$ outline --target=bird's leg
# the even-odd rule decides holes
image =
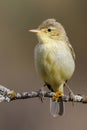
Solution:
[[[44,87],[48,85],[45,83],[44,83],[43,87],[44,85]]]
[[[39,97],[42,103],[43,103],[44,97],[44,86],[40,88],[42,89],[39,90]]]
[[[66,86],[69,91],[69,96],[72,101],[76,100],[75,99],[75,96],[73,92],[70,88],[66,82],[65,84],[65,88]]]

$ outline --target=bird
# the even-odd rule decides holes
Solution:
[[[64,95],[64,86],[67,82],[72,76],[75,70],[75,54],[74,50],[69,41],[68,37],[64,28],[62,24],[56,21],[56,19],[52,18],[48,19],[47,19],[41,23],[38,27],[39,28],[28,30],[31,32],[35,33],[38,39],[38,43],[35,47],[34,52],[34,56],[35,66],[38,72],[42,78],[45,83],[52,92],[55,92],[55,95],[50,100],[50,111],[53,117],[57,117],[59,115],[63,115],[64,111],[64,104],[62,100],[62,96]],[[57,101],[60,99],[60,102]]]

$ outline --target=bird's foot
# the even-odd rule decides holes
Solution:
[[[71,101],[75,101],[75,96],[73,92],[71,90],[69,93],[69,97]]]
[[[39,91],[39,97],[42,103],[43,103],[44,97],[44,93],[43,86]]]
[[[57,101],[62,98],[63,94],[63,92],[59,91],[57,91],[53,97],[53,101]]]
[[[71,101],[74,101],[75,100],[75,96],[73,92],[67,84],[64,85],[68,88],[69,93],[69,97]]]

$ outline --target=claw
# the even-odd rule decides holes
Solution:
[[[75,100],[75,96],[73,92],[67,84],[64,85],[68,88],[69,92],[69,97],[73,102]]]
[[[44,97],[44,92],[42,87],[39,91],[39,97],[42,103],[43,103]]]

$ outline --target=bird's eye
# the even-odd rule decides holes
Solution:
[[[49,27],[47,31],[50,32],[51,32],[51,29]]]

